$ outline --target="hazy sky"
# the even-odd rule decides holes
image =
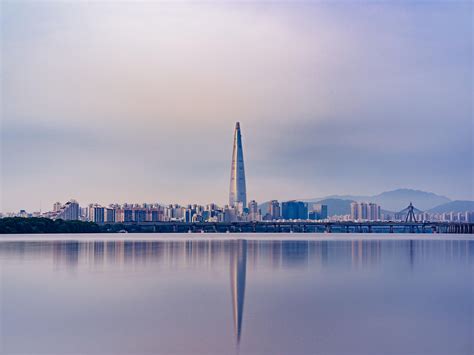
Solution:
[[[473,6],[471,1],[324,2],[184,3],[94,1],[1,1],[1,48],[2,118],[1,211],[50,209],[53,202],[76,198],[80,203],[101,202],[226,203],[228,196],[234,122],[241,121],[246,169],[248,199],[263,200],[318,197],[330,194],[370,194],[401,187],[429,190],[456,199],[474,198],[473,187]]]

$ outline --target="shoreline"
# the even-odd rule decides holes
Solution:
[[[451,240],[470,241],[474,241],[474,235],[468,234],[449,234],[395,233],[307,233],[122,233],[102,233],[92,234],[71,233],[67,234],[6,234],[0,235],[0,243],[4,242],[21,241],[230,241],[234,240],[263,241],[339,241],[380,240],[440,240],[447,241]]]

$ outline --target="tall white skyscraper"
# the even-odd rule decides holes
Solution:
[[[237,122],[235,127],[233,147],[230,184],[229,205],[232,207],[236,207],[240,203],[244,206],[247,206],[246,197],[246,186],[244,164],[241,133],[239,121]]]

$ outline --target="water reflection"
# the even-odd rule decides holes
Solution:
[[[252,269],[261,267],[277,269],[318,267],[327,268],[345,266],[353,269],[376,266],[393,258],[401,258],[413,267],[430,259],[440,257],[446,260],[454,259],[458,262],[469,261],[474,254],[474,240],[398,240],[306,241],[244,241],[207,240],[165,241],[119,241],[12,241],[0,242],[0,258],[41,259],[52,259],[57,266],[75,268],[82,263],[90,266],[108,264],[139,264],[158,263],[168,267],[188,268],[194,266],[211,268],[227,259],[238,264],[242,261]]]
[[[217,274],[213,296],[217,289],[225,289],[227,296],[223,296],[228,317],[232,308],[232,321],[216,322],[221,328],[230,327],[226,332],[242,353],[255,353],[260,336],[264,336],[265,321],[276,319],[274,328],[284,327],[285,321],[296,325],[301,348],[288,348],[286,352],[275,349],[273,353],[308,353],[315,346],[311,341],[317,332],[309,334],[310,329],[319,327],[320,344],[330,344],[334,347],[341,346],[336,339],[332,344],[329,338],[353,319],[355,325],[365,316],[364,309],[379,316],[391,313],[385,311],[384,297],[395,305],[400,298],[399,308],[393,310],[393,319],[400,321],[399,315],[411,308],[407,319],[422,322],[429,320],[430,313],[420,314],[418,318],[414,317],[417,297],[428,293],[427,285],[433,288],[444,285],[436,279],[453,270],[452,274],[462,276],[466,266],[471,269],[474,258],[474,241],[469,240],[315,240],[308,241],[286,240],[273,241],[261,240],[188,240],[158,241],[111,240],[79,241],[0,241],[0,264],[14,264],[46,265],[56,276],[65,271],[85,276],[87,283],[97,277],[97,270],[107,275],[126,271],[126,277],[135,279],[137,289],[141,290],[158,278],[135,278],[132,273],[142,274],[160,272],[167,277],[163,285],[176,278],[177,270],[192,275],[185,281],[194,280],[198,283],[203,279],[195,278],[196,272],[213,273],[225,270],[225,285]],[[451,288],[433,289],[432,309],[424,303],[422,309],[432,310],[449,306],[454,307],[452,319],[463,317],[468,302],[461,296],[449,305],[439,303],[444,292],[450,292]],[[109,300],[120,292],[126,293],[119,283],[112,283],[109,289],[101,290]],[[264,313],[271,318],[260,323],[256,315],[248,312],[265,311],[265,303],[274,305]],[[160,300],[151,301],[141,294],[137,302],[154,308]],[[348,326],[347,338],[358,332],[361,339],[367,335],[363,330]],[[453,283],[460,290],[459,295],[465,292],[464,281],[453,278]],[[68,300],[76,295],[65,293],[63,309],[73,309]],[[405,293],[397,287],[403,279],[412,289]],[[419,327],[426,337],[436,338],[440,333],[429,333],[426,327]],[[176,297],[191,303],[196,299],[177,293]],[[62,287],[56,277],[49,278],[52,287]],[[346,296],[357,302],[357,307],[348,308]],[[136,306],[130,301],[122,305],[125,312]],[[287,283],[301,287],[293,293],[287,290]],[[371,332],[376,332],[381,323],[375,318]],[[263,285],[268,275],[281,277]],[[288,337],[288,329],[282,328],[279,338]],[[181,353],[192,352],[189,348],[180,352],[171,347],[169,352]],[[160,324],[162,333],[169,325],[169,320]],[[335,319],[344,319],[333,328],[329,326]],[[208,305],[206,317],[217,311]],[[380,353],[380,347],[374,350],[366,349],[366,353]],[[243,309],[247,290],[247,297],[246,318]],[[17,273],[23,275],[32,270],[27,268]],[[224,349],[220,348],[214,353],[229,353]],[[381,330],[380,338],[390,334]],[[370,339],[377,339],[377,334],[370,334]],[[227,300],[229,290],[229,277],[231,297]],[[353,344],[360,340],[354,335]],[[164,291],[153,290],[162,296]],[[201,302],[207,298],[200,294]],[[278,294],[287,296],[277,299]],[[163,336],[161,346],[167,339]],[[285,312],[290,307],[292,314]],[[195,318],[203,317],[198,312]],[[95,309],[101,311],[102,304]],[[404,331],[400,325],[397,331]],[[327,354],[332,348],[325,348]],[[280,341],[273,338],[276,345]],[[369,341],[366,346],[373,346]],[[24,315],[26,321],[31,319]]]
[[[238,347],[241,336],[244,302],[245,292],[246,274],[247,252],[247,240],[240,240],[231,244],[230,267],[231,288],[232,298],[232,304],[234,324],[234,330]]]

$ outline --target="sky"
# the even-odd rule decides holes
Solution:
[[[370,195],[402,187],[431,191],[455,199],[474,199],[473,94],[473,4],[469,1],[453,1],[219,2],[17,1],[2,0],[0,9],[1,35],[1,211],[52,209],[52,203],[75,198],[83,205],[90,203],[226,203],[228,198],[234,122],[241,122],[244,150],[248,200],[313,198],[334,194]]]

